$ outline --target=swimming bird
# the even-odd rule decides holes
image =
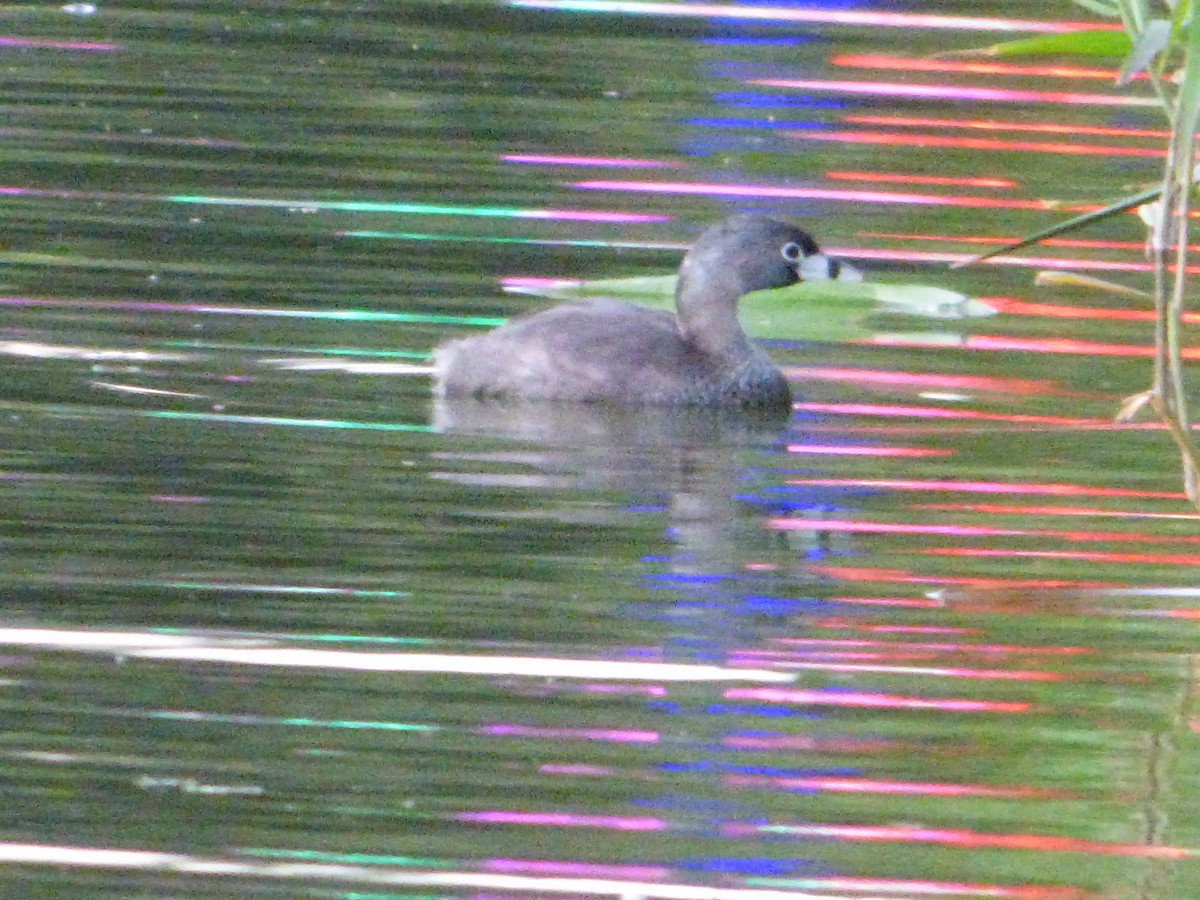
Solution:
[[[745,293],[806,281],[848,277],[853,270],[822,254],[815,240],[803,229],[762,215],[744,214],[730,217],[704,231],[684,257],[676,286],[676,315],[605,298],[561,305],[516,319],[488,333],[443,344],[434,353],[434,393],[440,397],[511,398],[581,402],[608,402],[627,406],[790,407],[791,394],[785,378],[763,350],[749,340],[737,318],[738,301]]]

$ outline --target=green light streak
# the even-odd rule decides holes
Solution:
[[[305,850],[286,850],[267,848],[245,848],[241,852],[250,856],[283,859],[300,859],[311,861],[346,863],[369,865],[381,865],[452,869],[456,867],[456,862],[427,858],[357,854],[346,854]]]
[[[229,206],[358,212],[374,212],[431,215],[451,215],[496,218],[520,218],[545,217],[544,214],[522,209],[497,207],[451,206],[404,203],[387,203],[368,201],[344,201],[286,200],[185,195],[173,195],[166,198],[170,202],[197,205]]]
[[[320,642],[419,645],[423,646],[444,643],[441,639],[428,639],[354,635],[319,635],[288,633],[285,637],[289,640]],[[160,634],[195,636],[195,629],[160,627],[148,629],[151,633]],[[282,636],[269,633],[237,633],[241,637],[273,639]],[[400,593],[398,592],[364,591],[348,591],[347,593],[370,595]],[[403,594],[400,596],[413,596],[410,594]],[[213,585],[214,589],[221,586]]]
[[[217,722],[258,726],[265,725],[281,725],[293,727],[315,727],[337,729],[390,731],[401,732],[434,732],[442,730],[440,726],[422,725],[415,724],[345,720],[319,720],[303,718],[277,718],[261,716],[162,710],[149,712],[148,718],[167,720],[199,721],[209,723]]]
[[[283,417],[259,416],[173,411],[140,411],[135,414],[143,417],[219,423],[295,427],[382,431],[389,432],[416,432],[433,433],[433,426],[402,423],[361,422],[338,420],[312,419],[295,419]]]
[[[311,586],[263,585],[232,583],[227,584],[217,583],[157,582],[152,586],[175,589],[223,591],[234,591],[254,593],[271,593],[313,595],[333,595],[363,597],[404,598],[413,596],[410,592],[377,590],[363,590],[348,588]]]
[[[217,314],[342,321],[421,323],[428,324],[462,324],[495,327],[503,324],[508,320],[503,318],[453,315],[386,312],[359,310],[340,310],[334,311],[223,307],[179,307],[180,312],[207,314]]]
[[[380,231],[340,231],[339,236],[373,239],[383,239],[436,242],[503,244],[599,248],[646,249],[647,245],[643,243],[614,241],[521,238],[513,237],[492,237]]]

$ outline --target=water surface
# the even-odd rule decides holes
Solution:
[[[483,3],[61,8],[15,6],[3,15],[7,46],[0,409],[4,644],[0,877],[12,896],[135,896],[849,898],[1188,898],[1200,895],[1195,787],[1196,518],[1182,498],[1176,451],[1156,424],[1111,425],[1119,401],[1149,383],[1150,313],[1135,301],[1031,284],[1036,267],[1071,267],[1147,286],[1140,231],[1132,216],[998,265],[949,273],[944,263],[1153,180],[1164,139],[1146,88],[1119,95],[1094,69],[934,66],[930,54],[1053,29],[1085,16],[1068,2],[703,7]],[[425,356],[437,342],[490,326],[540,301],[502,291],[504,278],[601,277],[669,272],[700,228],[735,209],[804,219],[828,248],[879,278],[918,280],[991,298],[1006,315],[961,325],[876,316],[859,342],[770,344],[799,400],[786,420],[430,401]]]

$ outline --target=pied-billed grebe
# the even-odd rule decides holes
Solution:
[[[604,401],[633,406],[783,407],[792,403],[787,381],[764,352],[749,340],[737,319],[738,299],[750,291],[793,285],[796,281],[838,278],[843,267],[823,254],[806,231],[761,215],[735,215],[704,231],[683,260],[676,290],[677,316],[608,299],[566,304],[517,319],[491,332],[442,345],[435,353],[435,393],[441,396],[502,397],[587,402]]]

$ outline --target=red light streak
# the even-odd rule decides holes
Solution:
[[[919,510],[1045,516],[1055,515],[1060,516],[1136,519],[1154,519],[1188,521],[1200,521],[1200,514],[1192,513],[1149,512],[1143,511],[1106,509],[1095,507],[1079,507],[976,503],[966,504],[945,503],[947,504],[918,504],[911,508]],[[1184,499],[1181,493],[1178,499]]]
[[[1015,188],[1019,186],[1018,182],[996,178],[936,176],[909,174],[865,172],[853,171],[827,171],[824,176],[832,180],[866,181],[877,183],[891,183],[920,184],[944,186],[963,186],[989,188]]]
[[[926,698],[874,692],[803,690],[758,688],[736,688],[725,691],[724,698],[730,700],[747,700],[770,703],[842,706],[856,708],[933,709],[945,712],[1025,713],[1033,709],[1031,704],[1024,702],[973,700],[945,698]]]
[[[1107,396],[1064,392],[1051,381],[990,376],[957,375],[934,373],[921,373],[821,366],[797,366],[787,368],[788,375],[798,379],[802,378],[909,387],[983,391],[1040,396],[1051,394],[1057,396]]]
[[[1110,94],[951,86],[862,81],[769,79],[752,79],[747,83],[762,86],[810,91],[888,96],[992,102],[1038,103],[1129,107],[1149,107],[1158,105],[1158,100],[1150,97],[1134,97]]]
[[[968,409],[951,409],[936,407],[898,406],[862,403],[854,404],[817,403],[799,402],[793,408],[811,412],[822,412],[849,415],[861,415],[897,417],[1006,422],[1020,424],[1042,424],[1076,426],[1081,424],[1090,425],[1111,425],[1111,419],[1101,418],[1085,419],[1059,416],[989,413]]]
[[[892,239],[908,241],[919,240],[947,243],[960,243],[982,245],[999,244],[1016,239],[1008,236],[962,236],[876,232],[858,232],[857,236],[862,237]],[[1050,246],[1055,246],[1144,251],[1145,246],[1144,241],[1120,241],[1050,238],[1038,243]],[[1200,249],[1200,245],[1191,245],[1188,249],[1195,250]]]
[[[1064,681],[1068,676],[1058,672],[1005,669],[982,669],[954,666],[917,665],[912,663],[919,660],[928,660],[933,654],[926,652],[908,651],[904,645],[895,645],[895,649],[884,652],[812,651],[806,653],[807,659],[797,659],[795,654],[753,652],[738,655],[740,659],[753,661],[760,666],[764,658],[770,659],[775,669],[848,673],[863,673],[910,676],[914,675],[979,680],[993,680],[1048,683]],[[872,662],[850,662],[846,660],[867,660]]]
[[[804,454],[886,457],[901,457],[914,458],[955,455],[955,451],[947,449],[937,449],[902,447],[870,446],[808,445],[789,445],[787,449],[789,453]]]
[[[1014,198],[996,198],[881,191],[864,191],[809,188],[793,188],[765,185],[736,185],[716,183],[591,180],[578,182],[573,185],[577,189],[688,195],[785,198],[790,199],[818,199],[855,202],[1036,210],[1040,211],[1074,209],[1045,200],[1025,200]],[[958,255],[951,255],[946,258],[951,261],[959,259]]]
[[[1063,550],[1059,551],[1011,550],[988,548],[935,548],[915,551],[923,555],[981,558],[1030,558],[1117,563],[1192,566],[1200,565],[1200,554],[1166,554]]]
[[[961,128],[992,131],[1003,131],[1123,137],[1148,137],[1164,139],[1170,137],[1170,132],[1162,129],[1145,129],[1099,126],[1012,122],[999,122],[992,120],[947,119],[930,117],[860,114],[847,114],[842,117],[845,122],[853,124],[882,125],[901,127],[934,127]]]
[[[1170,543],[1191,544],[1200,543],[1200,536],[1160,536],[1142,533],[1117,531],[1090,531],[1055,529],[1026,529],[979,525],[957,525],[922,523],[891,523],[847,520],[797,519],[771,518],[768,526],[776,530],[884,534],[937,535],[968,537],[995,537],[1008,536],[1057,538],[1070,541]]]
[[[1068,319],[1097,319],[1123,321],[1144,321],[1149,322],[1155,320],[1155,313],[1150,310],[1092,307],[1082,307],[1021,301],[1013,298],[988,298],[987,302],[999,304],[1000,311],[1009,314]],[[1200,322],[1200,313],[1184,313],[1184,321],[1192,323]]]
[[[1048,852],[1074,852],[1102,856],[1119,856],[1162,859],[1188,859],[1197,856],[1196,850],[1165,845],[1127,844],[1104,842],[1051,835],[985,833],[960,829],[938,829],[915,826],[797,825],[762,825],[731,823],[722,827],[725,835],[741,837],[756,835],[793,835],[804,838],[825,837],[829,839],[879,842],[935,843],[974,848],[1021,849]]]
[[[1183,492],[1153,491],[1059,483],[1018,483],[913,479],[849,479],[811,478],[788,480],[788,485],[808,485],[826,487],[860,487],[896,490],[963,492],[991,494],[1029,494],[1070,497],[1112,497],[1146,499],[1185,499]]]
[[[725,776],[723,783],[736,788],[759,787],[775,789],[842,793],[961,797],[1079,799],[1070,792],[1023,787],[992,787],[984,785],[965,785],[929,782],[911,782],[831,777],[786,777],[736,774]]]
[[[905,608],[936,609],[941,608],[945,605],[936,599],[914,598],[876,598],[852,596],[826,598],[827,602],[871,606],[880,606]]]
[[[888,569],[859,566],[841,566],[814,564],[807,567],[809,573],[848,581],[969,587],[979,590],[993,589],[1008,590],[1016,588],[1029,589],[1055,589],[1059,588],[1082,589],[1114,589],[1122,587],[1122,583],[1101,581],[1084,581],[1065,579],[1013,578],[992,578],[957,576],[934,576],[916,575],[904,569]],[[846,602],[862,603],[861,599],[851,599]],[[936,601],[930,601],[930,605],[943,606]]]
[[[1019,338],[999,336],[976,335],[966,339],[963,346],[973,350],[1012,351],[1099,356],[1153,357],[1154,347],[1140,345],[1104,344],[1093,342],[1060,338],[1053,339]],[[883,346],[925,346],[920,340],[898,335],[873,337],[868,343]],[[1180,355],[1185,359],[1200,359],[1200,348],[1184,348]]]
[[[1070,269],[1102,271],[1149,272],[1151,267],[1146,263],[1107,261],[1103,260],[1015,256],[999,256],[988,260],[986,264],[995,265],[1056,269]],[[857,248],[829,248],[835,255],[859,259],[892,260],[906,262],[952,263],[969,259],[965,254],[919,251],[910,249],[896,250]],[[1061,209],[1071,211],[1089,211],[1095,207],[1061,207]],[[1200,266],[1189,266],[1186,270],[1190,273],[1200,273]]]
[[[947,148],[1015,152],[1033,152],[1060,155],[1079,155],[1113,157],[1160,158],[1166,156],[1163,148],[1138,148],[1109,145],[1096,145],[1071,143],[1004,140],[991,138],[960,137],[864,131],[825,131],[813,129],[787,130],[787,136],[807,140],[860,144],[936,148]]]
[[[838,54],[829,59],[832,65],[848,68],[861,68],[881,70],[1017,76],[1024,77],[1076,78],[1100,80],[1114,82],[1118,74],[1118,70],[1089,67],[1080,67],[1056,65],[1030,65],[971,60],[967,61],[858,54]]]
[[[900,642],[854,639],[778,638],[774,643],[791,647],[807,648],[840,647],[844,646],[870,648],[941,651],[958,653],[1055,655],[1062,656],[1089,655],[1097,652],[1091,647],[1058,647],[1023,645],[946,643]],[[887,633],[892,632],[906,633],[931,631],[935,633],[978,633],[980,629],[926,628],[911,628],[876,626],[868,626],[859,630]],[[837,627],[855,627],[850,625]]]

